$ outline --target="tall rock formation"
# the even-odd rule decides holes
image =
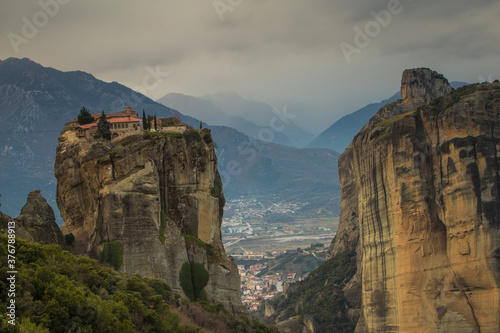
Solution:
[[[0,230],[7,230],[8,226],[7,227],[8,222],[13,221],[15,222],[16,237],[19,237],[34,242],[38,242],[46,244],[63,244],[63,237],[60,229],[55,221],[55,216],[54,212],[43,196],[41,195],[40,190],[35,190],[29,193],[26,204],[22,209],[20,215],[14,219],[0,212]]]
[[[357,273],[346,285],[344,292],[351,306],[358,309],[360,316],[355,332],[499,332],[500,328],[500,82],[472,85],[453,91],[444,77],[428,69],[405,70],[402,81],[402,99],[388,104],[380,110],[358,134],[339,160],[339,173],[342,192],[341,214],[339,230],[331,245],[329,257],[355,250],[357,254]]]
[[[73,131],[66,131],[59,138],[55,166],[55,173],[57,180],[57,202],[65,223],[62,228],[64,234],[72,233],[75,237],[75,250],[98,259],[106,246],[113,249],[114,264],[120,271],[163,280],[178,292],[182,292],[179,281],[179,273],[183,264],[188,261],[202,263],[209,272],[210,278],[206,289],[209,300],[223,303],[227,309],[235,313],[244,312],[239,294],[240,282],[236,264],[226,256],[222,243],[220,230],[224,201],[221,182],[217,169],[216,157],[209,130],[203,129],[199,132],[193,129],[180,126],[168,132],[137,134],[108,141],[96,141],[92,143],[77,138]]]

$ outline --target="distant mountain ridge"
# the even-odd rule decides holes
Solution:
[[[59,216],[55,202],[55,181],[53,169],[57,138],[66,123],[74,119],[82,106],[86,106],[92,113],[99,113],[103,108],[106,113],[122,111],[127,104],[137,111],[145,109],[148,114],[155,114],[159,117],[179,115],[185,123],[195,124],[200,122],[190,117],[184,117],[177,111],[162,105],[116,82],[107,83],[97,79],[90,74],[80,71],[63,72],[52,68],[48,68],[28,59],[9,58],[0,62],[0,189],[2,210],[11,214],[17,214],[28,193],[35,189],[39,188]]]
[[[306,214],[316,214],[321,208],[333,214],[338,214],[340,210],[340,197],[337,168],[339,154],[331,150],[322,148],[316,149],[296,149],[276,144],[262,142],[246,135],[232,128],[215,125],[212,129],[212,135],[218,146],[217,153],[219,170],[224,186],[225,197],[238,197],[244,195],[252,195],[298,202],[309,203],[301,210]]]
[[[125,106],[130,106],[141,115],[142,108],[149,114],[155,114],[159,117],[179,116],[183,122],[197,128],[200,121],[154,101],[116,82],[106,83],[87,73],[79,71],[65,72],[45,67],[28,59],[9,58],[0,62],[0,195],[1,210],[8,214],[17,215],[29,192],[39,188],[53,209],[60,225],[61,221],[56,203],[56,184],[54,174],[54,159],[59,135],[66,123],[74,119],[83,105],[93,113],[99,113],[103,108],[106,113],[123,111]],[[285,199],[298,200],[308,196],[312,210],[327,204],[329,211],[338,211],[339,201],[338,176],[334,167],[328,170],[324,166],[336,165],[338,154],[327,150],[319,154],[317,150],[301,150],[275,144],[268,144],[245,135],[232,128],[215,126],[211,132],[218,147],[216,153],[229,177],[223,187],[228,199],[233,195],[261,195],[273,198],[282,194]],[[275,176],[277,171],[281,176],[270,182],[268,177]],[[284,155],[296,162],[286,164]],[[243,167],[234,169],[235,163],[239,163]],[[259,157],[254,160],[248,161],[251,156]]]
[[[270,105],[262,102],[258,102],[245,99],[235,93],[219,93],[200,97],[196,97],[175,93],[169,93],[156,101],[174,108],[183,113],[202,120],[210,125],[233,127],[249,136],[268,142],[285,145],[290,147],[299,148],[303,147],[307,143],[315,137],[294,122],[295,115],[288,115],[285,105],[283,110],[277,110]]]
[[[370,119],[379,109],[390,102],[396,101],[402,97],[399,91],[389,98],[377,103],[371,103],[360,109],[343,117],[334,123],[308,144],[304,148],[327,148],[332,149],[340,153],[344,151],[358,132]],[[465,82],[454,81],[449,84],[455,89],[461,87],[469,83]]]

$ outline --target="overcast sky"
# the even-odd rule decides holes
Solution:
[[[44,0],[36,1],[2,0],[0,4],[0,59],[11,57],[27,57],[43,65],[65,71],[78,70],[86,71],[107,82],[116,81],[142,92],[155,100],[172,91],[197,96],[223,91],[234,91],[246,98],[272,102],[279,109],[293,102],[300,102],[305,106],[301,118],[306,127],[321,131],[337,119],[371,102],[377,102],[388,97],[398,90],[402,71],[407,68],[428,67],[442,73],[450,80],[473,82],[500,78],[500,1],[496,0],[275,0],[150,0],[141,1],[97,0]],[[154,80],[151,72],[157,72]]]

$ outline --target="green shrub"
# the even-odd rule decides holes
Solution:
[[[203,140],[204,140],[206,144],[209,144],[213,142],[211,135],[208,133],[207,133],[203,136]]]
[[[200,142],[202,139],[198,131],[197,131],[193,129],[187,129],[183,134],[187,144],[194,142]]]
[[[206,300],[206,293],[204,293],[204,287],[208,284],[209,276],[208,272],[203,265],[203,264],[195,262],[186,262],[182,265],[179,277],[181,287],[185,295],[192,301],[202,300]]]
[[[185,295],[192,301],[196,300],[195,299],[192,280],[191,270],[191,266],[190,262],[185,262],[182,266],[180,271],[179,278],[180,285]]]
[[[73,241],[74,243],[75,237],[72,233],[68,233],[70,234],[65,235],[65,241],[66,245],[72,245]]]
[[[408,116],[415,114],[415,111],[411,111],[409,112],[403,113],[390,118],[377,124],[377,126],[384,127],[391,125],[397,121],[398,121]]]
[[[194,297],[196,301],[202,299],[203,293],[205,287],[208,283],[209,279],[209,273],[201,263],[193,262],[191,264],[191,272],[193,287]],[[206,300],[206,292],[204,295]]]
[[[347,302],[342,289],[346,284],[354,275],[356,271],[356,256],[355,252],[349,252],[340,254],[327,261],[310,273],[306,280],[299,284],[295,291],[288,293],[286,299],[283,295],[273,300],[273,304],[278,313],[284,311],[288,317],[298,316],[302,318],[306,315],[310,315],[318,325],[318,331],[325,332],[353,332],[355,327],[354,323],[350,321],[347,311]]]
[[[102,263],[106,263],[112,266],[116,271],[121,267],[123,258],[121,249],[118,241],[115,240],[104,243],[103,249],[99,255],[99,261]]]
[[[179,132],[169,132],[165,133],[165,136],[171,138],[179,139],[183,137],[183,134]]]
[[[211,262],[216,262],[221,259],[221,255],[220,250],[216,247],[210,244],[205,243],[205,242],[198,238],[191,235],[185,234],[183,234],[184,237],[187,244],[193,244],[197,246],[202,247],[205,249],[207,256],[208,261]]]
[[[211,195],[215,197],[218,197],[220,194],[222,190],[222,183],[220,178],[219,177],[215,177],[212,189],[211,190]]]
[[[223,332],[229,331],[248,332],[260,332],[252,328],[262,328],[260,324],[246,325],[242,321],[223,311],[221,305],[212,306],[218,311],[204,311],[201,305],[195,305],[185,302],[187,308],[197,308],[202,309],[194,314],[201,320],[187,316],[180,309],[181,304],[179,294],[174,294],[164,282],[117,272],[110,268],[99,265],[97,261],[89,258],[73,255],[67,251],[63,251],[59,245],[42,245],[16,238],[17,259],[16,264],[17,273],[16,282],[16,326],[8,324],[6,316],[0,319],[0,332],[56,332],[119,332],[123,333],[142,332],[201,332],[206,326],[206,331]],[[6,282],[6,270],[0,270],[0,307],[5,309],[8,301]],[[7,257],[7,233],[0,231],[0,256]],[[216,320],[219,324],[220,330],[210,330],[210,324]],[[111,252],[116,241],[112,241],[106,246]],[[181,316],[191,323],[187,325],[181,325]],[[247,329],[231,331],[231,327],[241,328],[244,324]],[[203,281],[194,281],[199,289]],[[203,289],[198,298],[203,300]],[[171,311],[170,307],[177,307],[176,311]],[[191,272],[191,267],[188,263],[188,271]],[[261,332],[271,332],[269,329]]]

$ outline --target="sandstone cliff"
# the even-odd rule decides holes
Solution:
[[[47,202],[45,198],[43,198],[39,190],[36,190],[29,193],[26,204],[22,209],[20,215],[14,219],[0,212],[0,230],[7,230],[7,223],[13,220],[16,224],[15,228],[17,237],[34,242],[38,242],[48,244],[63,244],[63,239],[62,234],[55,220],[54,212]]]
[[[235,313],[244,311],[239,295],[240,281],[236,265],[226,255],[222,244],[220,230],[224,200],[221,181],[217,169],[216,158],[209,131],[205,128],[199,132],[188,128],[183,134],[177,132],[138,134],[107,141],[86,142],[78,139],[73,131],[66,131],[60,136],[55,165],[55,174],[58,181],[57,190],[57,202],[65,223],[62,227],[63,234],[72,233],[75,237],[75,249],[80,253],[98,258],[106,244],[119,244],[115,256],[120,256],[117,267],[120,271],[163,280],[178,292],[182,292],[179,282],[179,273],[183,264],[187,261],[202,263],[209,272],[210,278],[206,289],[209,300],[223,303],[227,309]]]
[[[402,100],[386,104],[358,134],[339,160],[339,171],[342,193],[341,215],[339,230],[330,248],[330,258],[342,253],[357,250],[357,272],[343,290],[351,306],[360,310],[356,332],[500,332],[500,83],[472,85],[453,91],[444,77],[426,68],[404,71],[402,82]]]

